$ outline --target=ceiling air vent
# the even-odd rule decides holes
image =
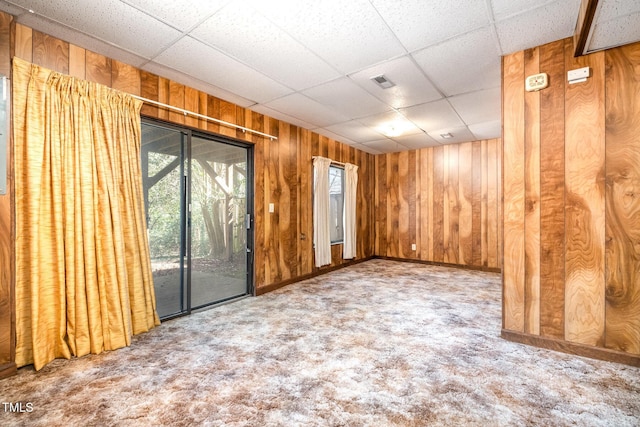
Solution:
[[[391,81],[387,79],[384,75],[377,75],[379,76],[372,77],[371,80],[383,89],[387,89],[392,87],[396,85]]]

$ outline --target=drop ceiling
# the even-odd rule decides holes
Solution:
[[[581,0],[427,0],[270,0],[10,0],[0,0],[0,9],[17,17],[17,22],[85,48],[195,88],[250,109],[307,128],[373,154],[391,152],[501,136],[500,56],[573,35]],[[603,0],[596,15],[590,44],[607,47],[640,39],[640,3],[636,0]],[[370,78],[383,75],[396,85],[384,90]],[[440,137],[449,132],[451,139]]]

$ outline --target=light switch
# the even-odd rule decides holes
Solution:
[[[274,213],[275,209],[274,203],[269,203],[269,213]]]
[[[411,245],[411,247],[412,251],[416,251],[417,248],[415,243]]]

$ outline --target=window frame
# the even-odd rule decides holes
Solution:
[[[340,225],[340,231],[339,239],[335,240],[331,239],[331,245],[344,244],[344,220],[345,176],[345,171],[344,166],[335,164],[332,163],[329,168],[329,189],[330,207],[331,205],[332,195],[331,191],[332,185],[332,169],[341,171],[340,174],[340,192],[341,198],[340,211],[335,214],[340,216],[334,219],[334,214],[333,209],[330,209],[330,227],[337,221]]]

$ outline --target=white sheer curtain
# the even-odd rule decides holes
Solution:
[[[358,166],[346,162],[344,170],[345,174],[344,203],[343,222],[344,226],[343,259],[351,259],[356,257],[356,196],[358,177]]]
[[[330,213],[329,175],[329,171],[331,160],[327,158],[317,156],[313,158],[314,174],[314,179],[313,226],[313,239],[315,255],[315,266],[318,267],[331,263]]]

